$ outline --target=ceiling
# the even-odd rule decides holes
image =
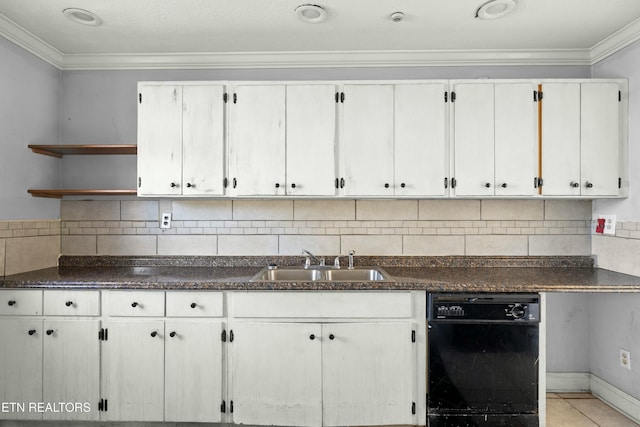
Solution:
[[[327,18],[323,23],[309,24],[297,19],[293,9],[310,1],[300,0],[0,0],[0,34],[62,69],[103,68],[200,68],[231,67],[415,65],[520,64],[592,64],[640,38],[640,0],[516,0],[517,6],[510,15],[494,20],[482,20],[475,17],[476,11],[486,0],[311,0],[327,10]],[[80,25],[66,18],[61,11],[70,7],[77,7],[96,13],[104,22],[99,26]],[[389,15],[398,11],[405,13],[402,21],[394,22]]]

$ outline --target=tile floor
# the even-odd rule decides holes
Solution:
[[[546,427],[640,427],[639,425],[606,404],[589,393],[547,393],[547,414]]]

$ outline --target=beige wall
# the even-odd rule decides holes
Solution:
[[[343,254],[354,248],[358,254],[390,255],[591,255],[590,229],[591,201],[533,200],[319,200],[211,200],[111,200],[107,201],[63,201],[61,207],[61,253],[68,255],[267,255],[298,255],[303,248],[321,254]],[[173,216],[172,227],[168,230],[159,229],[160,212],[171,212]]]
[[[60,250],[60,220],[44,220],[42,221],[0,221],[0,276],[13,274],[56,266]]]

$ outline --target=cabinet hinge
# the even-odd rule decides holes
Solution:
[[[225,92],[223,95],[223,102],[226,103],[228,102],[228,93]]]
[[[621,189],[622,187],[622,179],[620,176],[618,179],[618,188]]]
[[[538,188],[543,186],[543,179],[540,177],[534,177],[534,188]]]
[[[416,332],[417,331],[413,330],[411,332],[411,342],[414,343],[416,342]]]
[[[454,189],[456,188],[457,184],[457,180],[453,177],[451,179],[451,188]]]
[[[140,189],[141,185],[141,177],[139,177],[138,180],[138,186]]]
[[[345,94],[346,93],[342,92],[340,94],[340,102],[343,103],[344,103],[345,99]]]
[[[336,92],[335,95],[335,102],[338,103],[339,101],[339,92]]]
[[[234,334],[233,330],[230,330],[229,335],[229,341],[230,343],[234,341]]]
[[[444,93],[444,101],[445,103],[448,102],[448,93],[446,90]]]
[[[538,101],[538,91],[534,90],[533,93],[533,101],[536,102]]]
[[[139,102],[141,105],[142,101],[142,93],[139,93]]]
[[[223,400],[221,404],[220,411],[221,409],[221,413],[226,413],[226,402]]]
[[[98,404],[98,410],[104,412],[106,412],[108,409],[108,400],[106,399],[100,399],[99,403]]]
[[[453,90],[451,93],[451,101],[452,103],[456,101],[456,94]]]
[[[228,179],[226,176],[223,180],[223,188],[227,188],[228,186]]]
[[[414,402],[412,402],[411,409],[412,414],[415,415],[416,413],[416,403]]]
[[[232,399],[230,402],[230,413],[233,413],[234,411],[234,404]]]
[[[444,188],[447,189],[448,187],[448,179],[446,176],[444,179]]]
[[[237,95],[235,92],[233,95],[233,103],[236,104],[237,102]]]
[[[621,92],[621,91],[618,91],[618,101],[621,102],[621,97],[622,99]]]
[[[543,99],[543,91],[538,91],[538,101],[542,101]]]
[[[101,328],[98,335],[100,341],[107,341],[108,339],[108,329],[102,328]]]
[[[221,338],[222,342],[226,342],[227,340],[227,334],[225,329],[223,329],[221,336]]]

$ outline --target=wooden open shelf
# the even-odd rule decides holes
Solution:
[[[133,144],[106,144],[102,145],[98,144],[85,144],[63,145],[41,145],[31,144],[27,146],[35,153],[61,158],[65,155],[133,155],[137,154],[137,145]]]
[[[133,144],[84,144],[62,145],[44,145],[30,144],[28,146],[34,153],[61,158],[65,155],[137,155],[137,145]],[[91,189],[79,189],[75,190],[67,189],[29,189],[28,193],[35,197],[57,198],[60,199],[66,196],[136,196],[138,192],[134,189],[107,190]]]
[[[29,189],[28,191],[32,196],[37,197],[58,198],[62,198],[65,196],[136,196],[138,191],[125,189],[121,190],[104,190],[90,189],[68,190],[69,189],[61,190],[51,189],[41,190]]]

